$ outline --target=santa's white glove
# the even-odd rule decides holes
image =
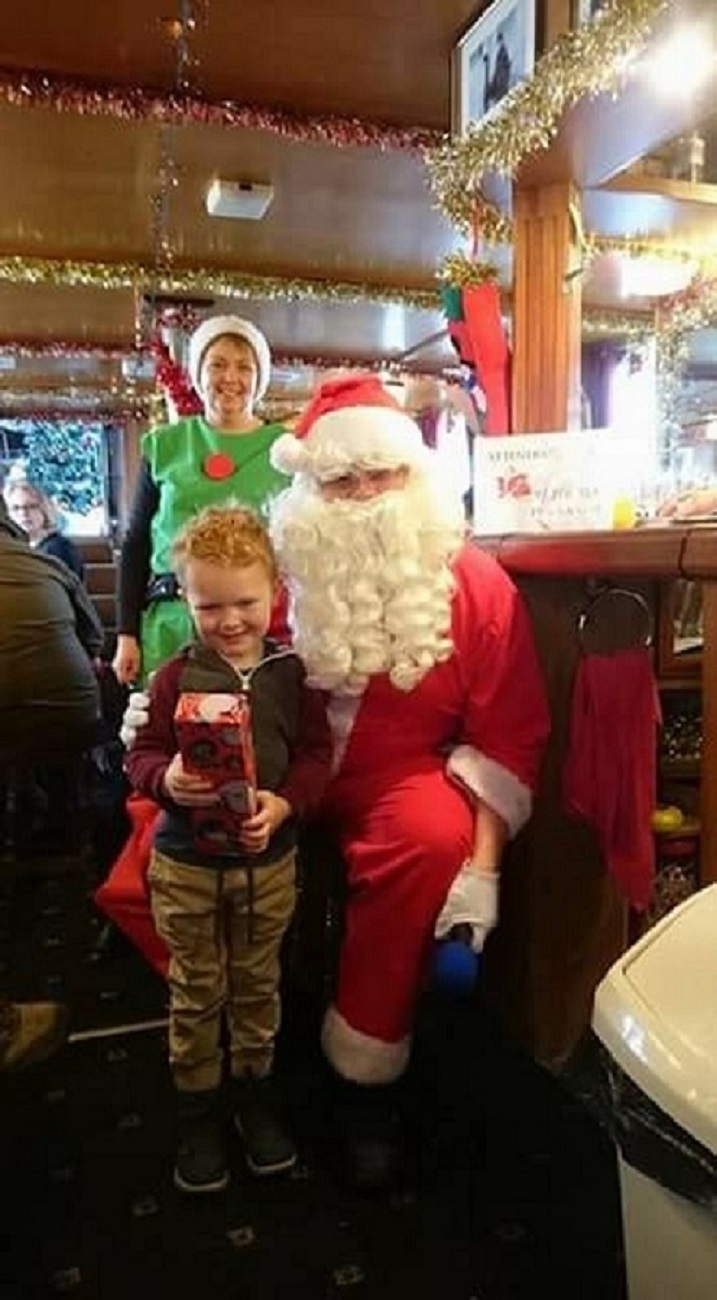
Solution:
[[[471,947],[475,953],[481,953],[486,938],[497,923],[498,915],[499,876],[497,872],[485,872],[477,870],[470,864],[466,862],[454,879],[443,907],[437,919],[434,932],[435,936],[440,939],[446,938],[455,925],[469,924],[472,929]]]
[[[149,707],[150,697],[147,691],[138,690],[131,692],[123,717],[120,732],[120,738],[125,748],[131,748],[136,738],[137,731],[146,726],[149,720]]]

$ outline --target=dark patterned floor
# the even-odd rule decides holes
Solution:
[[[0,884],[0,955],[2,988],[13,996],[64,998],[72,1008],[72,1041],[51,1063],[1,1083],[3,1191],[1,1300],[63,1295],[110,1300],[189,1293],[201,1300],[248,1297],[252,1300],[432,1296],[445,1300],[524,1300],[548,1288],[553,1300],[624,1300],[619,1206],[614,1155],[607,1137],[577,1095],[506,1044],[479,1006],[426,1006],[422,1015],[407,1100],[413,1165],[401,1192],[366,1200],[343,1192],[334,1167],[334,1138],[316,1042],[316,1013],[305,996],[288,999],[280,1060],[303,1163],[285,1180],[251,1180],[236,1149],[231,1187],[219,1197],[184,1198],[171,1186],[172,1114],[164,1028],[130,1029],[165,1014],[165,988],[128,949],[97,965],[87,959],[97,930],[90,896],[94,864],[87,858],[43,860],[17,875],[7,868]]]

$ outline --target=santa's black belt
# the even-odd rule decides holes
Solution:
[[[180,595],[179,582],[173,573],[151,575],[147,588],[145,602],[146,607],[159,602],[178,599]]]

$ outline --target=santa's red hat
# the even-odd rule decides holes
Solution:
[[[271,460],[275,467],[288,474],[307,473],[321,481],[337,477],[355,468],[425,467],[427,455],[418,426],[374,375],[362,374],[325,381],[319,388],[291,434],[282,435],[271,447]]]

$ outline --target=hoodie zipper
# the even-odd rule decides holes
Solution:
[[[263,667],[273,661],[289,658],[296,658],[295,652],[289,650],[285,651],[273,652],[251,668],[245,670],[229,665],[235,675],[239,680],[241,694],[250,697],[251,693],[251,685],[254,675]]]

